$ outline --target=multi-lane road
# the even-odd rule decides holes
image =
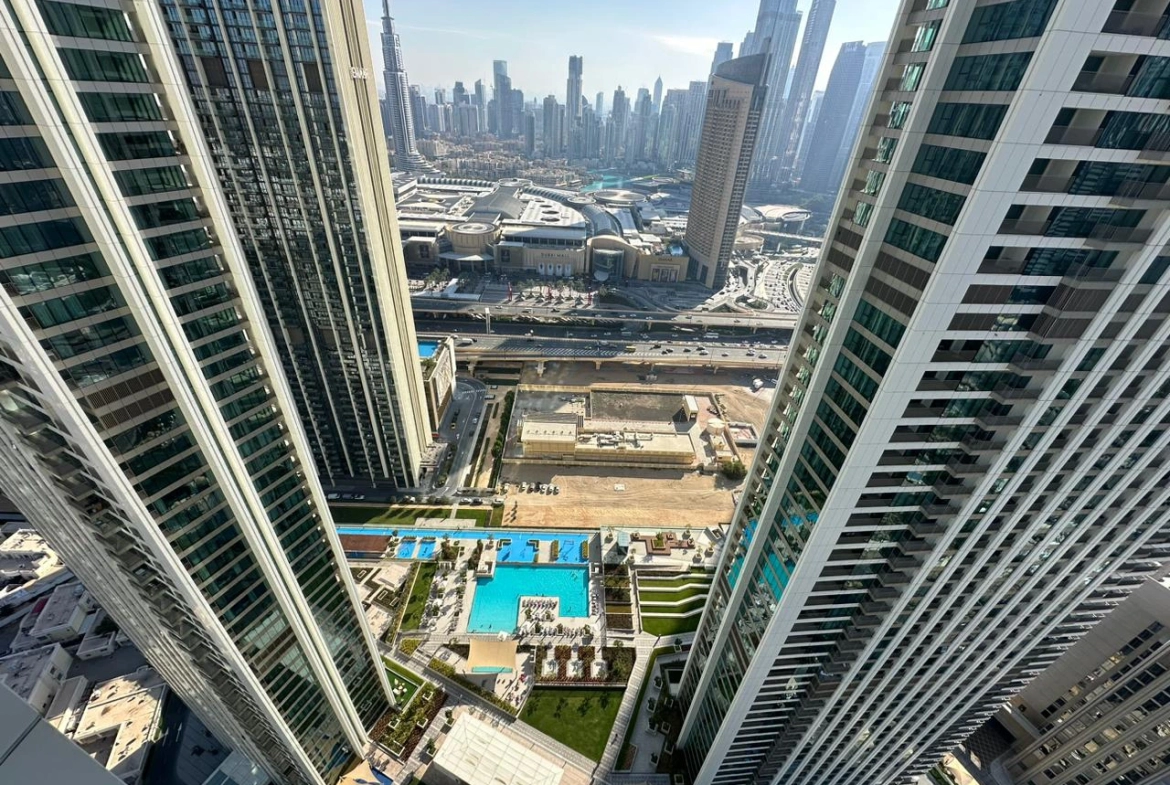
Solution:
[[[617,337],[597,339],[502,335],[476,335],[473,343],[469,337],[461,338],[455,354],[462,360],[485,359],[558,360],[638,362],[671,365],[756,367],[774,372],[779,367],[787,347],[780,344],[720,341],[650,339]],[[430,336],[420,333],[423,337],[441,337],[441,333]]]

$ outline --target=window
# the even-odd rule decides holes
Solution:
[[[911,52],[925,52],[931,50],[941,24],[939,20],[935,20],[918,27],[911,48]]]
[[[1007,91],[1014,90],[1018,87],[1032,56],[1031,52],[960,57],[956,58],[944,85],[943,90],[984,91]]]
[[[60,179],[27,181],[18,183],[0,183],[0,215],[10,215],[72,206],[74,202]]]
[[[177,154],[176,146],[167,132],[152,132],[150,133],[101,133],[96,136],[107,158],[112,161],[173,156]]]
[[[14,137],[12,138],[0,138],[0,171],[14,171],[44,168],[53,166],[54,162],[42,140],[35,137]]]
[[[186,175],[180,167],[161,167],[156,168],[116,171],[115,175],[124,196],[134,196],[184,189],[188,187]]]
[[[904,126],[913,105],[911,102],[902,101],[893,103],[889,115],[887,126],[892,129],[902,129]]]
[[[1064,276],[1080,267],[1103,269],[1110,267],[1118,255],[1118,251],[1107,251],[1053,248],[1036,248],[1029,251],[1026,257],[1022,274],[1028,276]]]
[[[77,5],[46,0],[37,0],[49,32],[55,35],[123,41],[132,41],[132,36],[124,14],[117,10],[84,5]]]
[[[875,195],[879,193],[882,185],[887,175],[883,172],[873,170],[869,170],[866,175],[865,183],[861,192],[870,195]]]
[[[152,94],[133,94],[82,92],[78,94],[89,121],[94,122],[134,121],[162,119],[162,115],[158,99]]]
[[[940,234],[896,218],[891,221],[885,239],[886,243],[932,262],[936,262],[941,254],[947,238]]]
[[[974,183],[985,157],[984,153],[940,146],[923,144],[920,149],[912,168],[913,173],[944,179],[969,185]]]
[[[1170,99],[1170,58],[1148,56],[1143,58],[1132,83],[1126,92],[1127,96],[1161,99]]]
[[[872,216],[874,206],[867,202],[859,201],[854,211],[853,222],[861,226],[867,226]]]
[[[165,226],[195,220],[199,218],[198,208],[193,200],[189,199],[166,201],[131,207],[131,212],[139,229],[147,229]]]
[[[899,209],[907,211],[941,223],[953,225],[965,202],[965,197],[909,182],[903,191],[898,204]]]
[[[905,66],[902,78],[899,86],[899,90],[907,92],[915,91],[918,87],[925,69],[925,64],[919,63],[913,63]]]
[[[979,6],[975,8],[962,40],[964,44],[1023,38],[1036,37],[1042,34],[1055,5],[1055,0],[1014,0],[991,5]]]
[[[59,48],[58,52],[71,79],[82,81],[113,82],[147,82],[149,78],[140,54],[85,49]]]
[[[1007,105],[999,104],[983,104],[949,103],[944,102],[937,105],[928,127],[928,133],[989,140],[994,138],[1007,111]]]
[[[1152,140],[1170,133],[1170,115],[1112,111],[1107,113],[1101,127],[1101,133],[1096,142],[1096,147],[1108,149],[1144,149]]]
[[[22,315],[33,318],[40,327],[47,328],[106,312],[121,307],[124,303],[119,292],[111,287],[101,287],[79,293],[21,307]]]
[[[878,347],[855,330],[850,328],[842,345],[855,355],[860,360],[879,375],[884,374],[888,368],[892,357],[886,352]]]
[[[85,254],[0,271],[0,282],[12,294],[27,294],[104,277],[109,273],[98,254]]]
[[[206,231],[202,229],[196,229],[173,234],[149,238],[144,241],[154,260],[159,260],[200,250],[210,247],[210,240]]]
[[[882,340],[892,348],[897,348],[906,329],[905,325],[893,317],[876,307],[863,298],[859,303],[854,318],[854,322],[865,328],[872,334]]]
[[[878,143],[874,160],[880,163],[887,163],[891,162],[898,140],[892,137],[881,137]]]
[[[78,220],[66,219],[18,225],[0,229],[0,258],[4,258],[88,243],[92,238],[85,226]]]
[[[0,125],[7,126],[34,124],[32,119],[23,100],[17,92],[0,91]]]

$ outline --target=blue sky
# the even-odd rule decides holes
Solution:
[[[583,93],[591,102],[596,92],[605,91],[607,107],[613,91],[620,83],[631,96],[638,87],[652,88],[655,78],[661,74],[665,88],[684,87],[691,80],[706,80],[716,42],[726,40],[738,46],[755,21],[759,0],[439,0],[391,0],[410,83],[450,89],[455,80],[462,80],[470,91],[476,78],[491,82],[492,59],[507,59],[514,86],[525,91],[526,100],[554,93],[563,103],[569,54],[584,55]],[[886,40],[899,0],[838,0],[818,79],[818,88],[823,88],[841,42]],[[381,0],[364,0],[381,85],[380,29]],[[799,0],[799,9],[806,12],[811,0]]]

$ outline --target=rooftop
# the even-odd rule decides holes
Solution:
[[[108,770],[128,782],[134,782],[141,773],[161,718],[162,705],[167,689],[161,677],[149,667],[143,667],[133,673],[103,682],[96,685],[84,710],[73,739]]]
[[[70,623],[79,607],[88,599],[84,586],[79,583],[74,583],[58,587],[52,592],[37,618],[35,623],[29,633],[34,637],[43,637],[48,635],[58,627]],[[83,608],[83,613],[89,609]]]
[[[64,665],[67,670],[69,656],[59,645],[53,644],[0,658],[0,682],[26,701],[30,698],[35,687],[45,673],[63,656],[67,659]],[[65,676],[63,671],[60,675]]]
[[[559,785],[564,772],[561,767],[480,720],[465,714],[458,719],[434,759],[434,765],[469,785]]]
[[[525,418],[521,430],[521,442],[538,441],[551,442],[549,441],[572,443],[576,441],[578,429],[576,421],[553,420],[529,415]]]

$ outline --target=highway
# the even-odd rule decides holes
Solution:
[[[725,342],[716,343],[697,340],[662,340],[614,337],[598,340],[590,339],[518,336],[493,334],[476,336],[473,344],[470,337],[460,339],[456,347],[456,357],[467,362],[474,359],[569,360],[611,362],[648,362],[666,365],[721,366],[752,367],[775,374],[787,349],[784,345],[766,343],[742,345]],[[419,337],[442,337],[441,333],[432,336],[421,332]]]
[[[477,314],[482,318],[485,307],[490,309],[493,319],[500,317],[552,320],[576,323],[603,321],[636,321],[705,329],[734,328],[752,331],[771,328],[793,329],[800,314],[759,312],[751,314],[690,312],[675,312],[609,305],[578,306],[574,301],[540,303],[531,301],[503,302],[448,300],[415,296],[410,299],[416,318],[423,315],[431,317],[454,313]]]
[[[539,339],[550,338],[570,338],[621,341],[620,332],[626,328],[624,323],[608,323],[597,326],[564,323],[499,321],[492,320],[492,334],[502,336],[525,336],[530,332]],[[744,341],[770,344],[774,341],[782,345],[790,342],[792,332],[790,328],[763,329],[755,333],[735,334],[731,332],[719,332],[717,337],[708,337],[697,328],[677,325],[678,331],[659,328],[648,334],[666,341],[713,344],[728,343],[737,345]],[[486,321],[473,319],[463,314],[451,314],[446,318],[419,318],[416,313],[415,326],[418,333],[438,333],[446,335],[481,337],[486,334]],[[644,323],[629,324],[641,334],[645,328]]]

